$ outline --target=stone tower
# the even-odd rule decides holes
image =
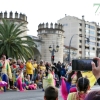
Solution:
[[[16,12],[15,13],[11,12],[13,11],[9,12],[9,14],[5,11],[3,14],[1,11],[0,16],[0,23],[2,23],[2,20],[3,18],[8,20],[16,22],[14,23],[16,24],[20,24],[18,23],[24,22],[25,23],[24,27],[25,25],[24,29],[28,30],[27,29],[27,24],[28,24],[27,20],[27,16],[24,14],[20,13],[20,14]],[[27,35],[27,31],[25,32],[20,36],[23,36]],[[24,28],[22,28],[22,29],[23,29]]]
[[[55,23],[54,26],[52,22],[51,24],[45,23],[47,24],[42,23],[44,24],[39,24],[38,27],[38,31],[37,29],[39,39],[43,40],[42,41],[41,48],[41,59],[42,59],[47,62],[51,62],[51,54],[49,50],[49,46],[50,46],[56,50],[56,47],[58,44],[59,48],[58,52],[55,52],[54,55],[54,62],[58,63],[56,62],[60,61],[63,62],[63,49],[64,39],[64,35],[63,26],[60,24]]]

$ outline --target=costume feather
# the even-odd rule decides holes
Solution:
[[[65,81],[62,77],[61,85],[60,89],[61,87],[61,92],[63,99],[63,100],[67,100],[68,93]]]

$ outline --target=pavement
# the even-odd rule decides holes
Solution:
[[[30,90],[23,92],[9,91],[11,92],[0,93],[0,100],[44,100],[43,96],[44,98],[44,92],[40,89],[37,90]],[[100,86],[96,85],[92,88],[91,87],[91,91],[96,90],[100,90]],[[61,95],[59,90],[59,100],[62,100]]]

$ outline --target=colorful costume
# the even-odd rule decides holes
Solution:
[[[28,87],[28,89],[32,90],[36,90],[37,89],[37,85],[35,84],[30,84]]]
[[[68,96],[67,100],[84,100],[86,95],[86,93],[82,93],[75,92],[71,93],[68,95]]]
[[[66,86],[64,84],[65,81],[62,81],[65,79],[62,79],[61,88],[61,90],[62,96],[64,100],[67,99],[68,94],[72,92],[77,92],[76,84],[77,76],[74,74],[71,78],[71,83],[70,83],[66,81]],[[87,77],[89,79],[90,83],[91,88],[93,85],[94,87],[95,81],[96,83],[96,78],[94,76],[92,72],[82,72],[82,75],[83,77]],[[78,99],[74,99],[72,100],[76,100]],[[68,100],[70,100],[69,98]],[[66,88],[66,91],[65,89]]]
[[[24,89],[26,86],[26,85],[23,81],[23,71],[18,75],[17,80],[17,86],[20,91],[24,91]]]
[[[8,82],[6,83],[9,84],[9,79],[12,79],[12,75],[11,70],[9,63],[9,60],[5,60],[4,63],[2,60],[0,63],[2,64],[2,68],[1,75],[2,81]],[[4,90],[5,91],[6,91],[5,87]]]
[[[48,78],[43,79],[43,87],[44,91],[48,86],[55,86],[54,83],[54,79],[52,74],[50,72],[47,77]]]
[[[85,77],[87,77],[89,79],[90,83],[90,87],[93,87],[96,82],[96,79],[92,72],[93,71],[88,71],[86,72],[82,72],[82,76]]]

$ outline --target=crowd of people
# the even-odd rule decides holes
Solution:
[[[35,90],[38,88],[43,89],[44,92],[45,90],[45,95],[44,99],[47,100],[58,100],[58,90],[54,87],[60,87],[61,93],[64,100],[100,100],[100,92],[96,91],[92,92],[89,93],[91,86],[90,84],[91,82],[88,78],[87,76],[84,76],[82,71],[73,71],[71,66],[71,62],[69,65],[65,65],[59,61],[56,63],[50,64],[52,63],[45,62],[41,60],[39,63],[35,60],[37,59],[32,60],[30,57],[27,62],[23,63],[19,58],[17,61],[11,58],[9,58],[7,59],[5,55],[2,55],[0,61],[0,91],[4,91],[5,92],[10,89],[11,90],[21,91],[30,90]],[[100,58],[95,58],[98,62],[98,66],[97,68],[93,62],[91,62],[92,66],[92,73],[94,74],[96,81],[97,79],[98,84],[100,84]],[[54,92],[56,93],[52,94]],[[50,91],[52,92],[51,94]],[[99,99],[95,99],[98,98],[99,98]],[[52,99],[49,99],[50,98]]]
[[[40,88],[44,90],[42,86],[47,87],[47,86],[44,86],[46,84],[44,82],[44,85],[43,84],[43,80],[47,80],[45,81],[49,84],[46,85],[53,85],[57,87],[59,87],[60,83],[60,78],[61,76],[65,76],[66,72],[65,65],[60,63],[60,62],[52,64],[51,64],[47,62],[42,61],[42,60],[38,63],[35,58],[33,61],[30,57],[28,60],[28,61],[24,63],[19,59],[17,61],[11,58],[9,58],[7,59],[5,55],[2,55],[1,59],[0,60],[0,89],[1,91],[12,90],[22,91],[27,90]]]
[[[65,100],[100,100],[100,90],[90,91],[90,82],[88,78],[87,77],[83,77],[81,73],[79,72],[71,72],[71,74],[69,74],[68,78],[62,77],[62,80],[61,85],[64,87],[60,87],[64,89],[60,89],[62,90],[63,98]],[[46,88],[44,95],[44,100],[56,100],[60,99],[58,97],[58,89],[52,86],[48,86],[50,87]],[[97,67],[94,62],[91,62],[92,68],[92,72],[96,79],[98,84],[100,85],[100,58],[93,58],[97,60],[98,64]],[[70,83],[69,87],[70,85],[69,89],[68,87],[68,83]],[[66,80],[66,84],[64,84],[65,82]],[[73,79],[74,76],[74,81]],[[67,91],[68,90],[70,91]]]

